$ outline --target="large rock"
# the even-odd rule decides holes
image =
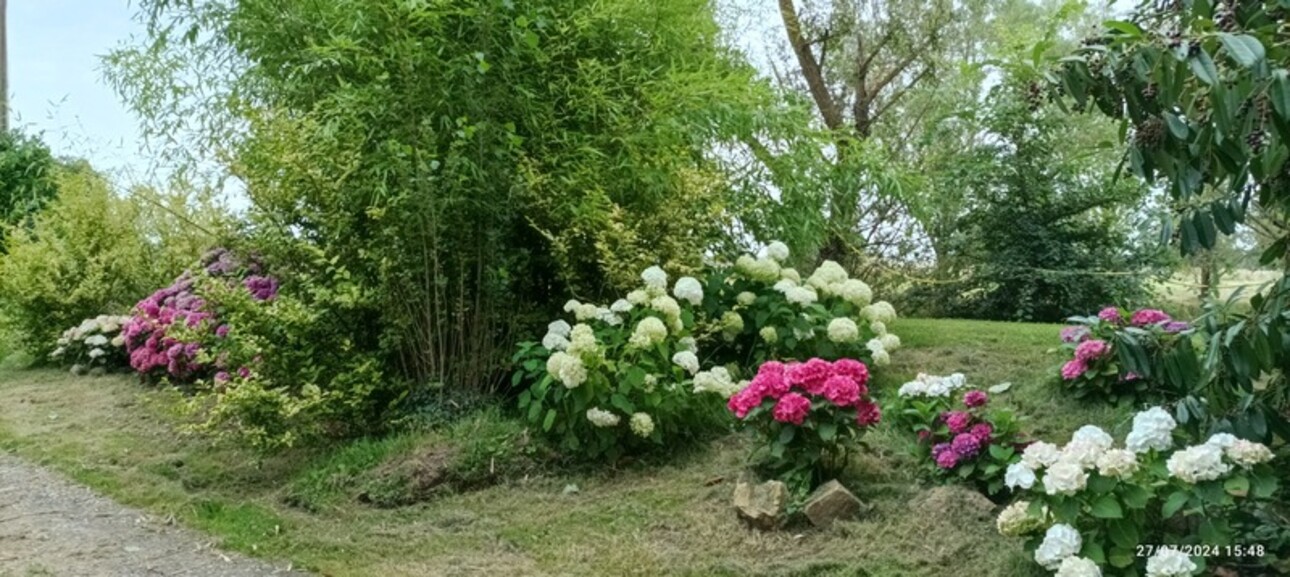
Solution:
[[[770,481],[758,484],[740,480],[735,487],[733,502],[738,517],[752,527],[762,530],[772,530],[778,528],[784,522],[789,493],[785,484],[779,481]]]
[[[863,507],[861,501],[835,479],[818,487],[808,499],[804,508],[804,513],[814,526],[824,528],[831,526],[835,521],[853,518],[859,514]]]

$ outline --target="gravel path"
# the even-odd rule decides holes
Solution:
[[[131,577],[162,576],[215,577],[257,577],[275,575],[305,575],[229,552],[221,552],[200,535],[166,524],[139,511],[122,506],[52,473],[7,454],[0,453],[0,577],[56,576]]]

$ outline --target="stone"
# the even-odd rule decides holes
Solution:
[[[815,490],[807,500],[804,509],[804,513],[813,525],[820,528],[826,528],[832,525],[835,521],[851,519],[857,516],[863,508],[861,501],[837,480],[831,480]]]
[[[733,496],[733,504],[739,518],[751,527],[764,531],[776,529],[783,524],[789,497],[789,492],[785,484],[779,481],[769,481],[758,484],[746,481],[738,481]]]

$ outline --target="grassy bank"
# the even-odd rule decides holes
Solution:
[[[699,451],[633,463],[614,470],[554,471],[549,468],[513,475],[505,484],[447,494],[404,508],[378,508],[361,502],[356,488],[384,463],[461,437],[512,427],[495,411],[452,430],[411,433],[324,449],[299,450],[267,458],[175,435],[166,392],[144,390],[127,378],[80,378],[56,372],[0,372],[0,447],[46,465],[123,502],[210,533],[229,548],[272,559],[287,560],[325,575],[920,575],[1039,575],[1017,542],[995,534],[993,505],[971,492],[933,488],[919,483],[899,437],[881,428],[866,438],[870,449],[857,458],[844,480],[872,508],[864,518],[823,531],[804,528],[768,534],[746,531],[734,517],[728,501],[748,448],[746,439],[735,434]],[[877,380],[875,391],[888,394],[918,371],[937,373],[963,371],[975,385],[1014,384],[1001,398],[1029,416],[1026,429],[1042,436],[1061,436],[1088,422],[1123,430],[1124,412],[1072,404],[1047,380],[1057,360],[1046,352],[1056,344],[1056,326],[934,320],[903,320],[892,326],[906,344]]]

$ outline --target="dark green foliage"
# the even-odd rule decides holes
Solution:
[[[1082,127],[1051,108],[1033,106],[1024,83],[998,86],[985,103],[979,126],[984,134],[975,148],[962,153],[940,178],[964,190],[964,209],[954,228],[959,232],[940,247],[939,274],[950,281],[916,288],[908,296],[915,306],[933,314],[984,319],[1058,322],[1074,311],[1095,310],[1111,302],[1138,302],[1145,296],[1142,285],[1149,263],[1147,252],[1130,241],[1130,223],[1122,214],[1144,197],[1144,189],[1134,182],[1114,180],[1108,159],[1071,149],[1070,142]]]
[[[58,194],[54,172],[57,165],[48,147],[38,139],[14,131],[0,133],[0,255],[5,252],[5,227],[16,225],[32,226],[32,217]]]

